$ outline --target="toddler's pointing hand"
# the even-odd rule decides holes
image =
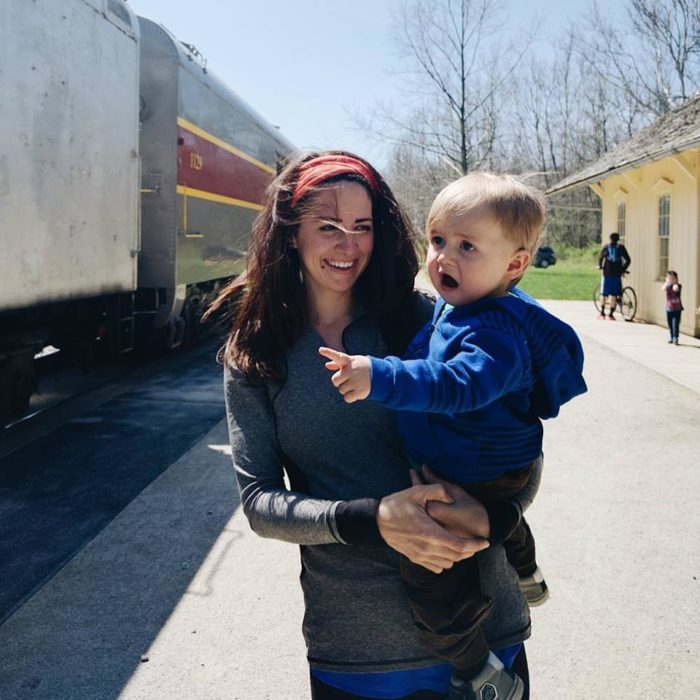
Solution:
[[[371,364],[368,357],[360,355],[351,355],[325,347],[321,347],[318,352],[329,360],[325,365],[327,369],[334,371],[331,380],[333,384],[339,391],[347,403],[366,399],[370,392],[371,386]]]

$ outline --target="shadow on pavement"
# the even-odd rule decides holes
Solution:
[[[192,581],[239,505],[231,461],[223,446],[226,439],[220,366],[200,357],[157,375],[151,381],[102,405],[37,442],[6,457],[0,464],[0,615],[0,646],[3,650],[0,678],[3,698],[117,698],[159,631],[192,585]],[[207,596],[206,581],[191,592]],[[211,430],[216,449],[206,440],[197,442]]]

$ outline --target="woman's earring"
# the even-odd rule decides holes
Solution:
[[[300,258],[298,254],[298,250],[297,248],[296,241],[293,237],[290,242],[291,249],[293,252],[292,258],[293,257],[297,265],[297,271],[299,282],[303,287],[304,281],[304,277]]]

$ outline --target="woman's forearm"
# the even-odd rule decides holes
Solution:
[[[335,531],[334,514],[339,502],[311,498],[306,495],[281,489],[263,489],[244,500],[243,509],[253,531],[260,536],[305,545],[314,545],[335,543],[340,541]]]
[[[340,501],[313,498],[298,492],[286,490],[284,479],[285,456],[278,445],[274,418],[266,386],[250,384],[237,368],[228,368],[225,374],[225,393],[232,457],[244,512],[253,530],[261,536],[301,544],[328,544],[340,541],[334,517]]]
[[[348,544],[383,544],[376,522],[376,511],[380,501],[371,498],[346,501],[336,501],[313,498],[300,493],[279,489],[263,489],[247,498],[244,504],[244,511],[252,528],[258,535],[303,545],[313,545],[337,543]]]

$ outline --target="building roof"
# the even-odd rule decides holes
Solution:
[[[661,159],[675,153],[700,145],[700,93],[679,107],[665,115],[632,137],[581,170],[560,181],[548,190],[547,194],[557,193],[608,177],[618,172],[638,167],[647,162]]]

